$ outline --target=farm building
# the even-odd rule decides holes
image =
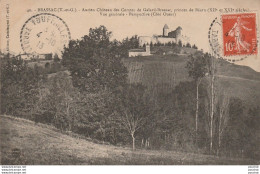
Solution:
[[[150,46],[148,43],[145,48],[145,50],[141,48],[139,49],[133,49],[129,50],[129,57],[145,56],[147,56],[151,55],[150,50]]]

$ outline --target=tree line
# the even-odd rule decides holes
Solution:
[[[61,61],[57,62],[55,66],[62,66],[59,72],[49,71],[49,65],[42,67],[35,66],[31,68],[24,60],[8,55],[1,59],[1,113],[20,117],[55,126],[62,131],[70,131],[103,142],[108,142],[115,145],[131,145],[133,149],[140,148],[173,150],[220,155],[259,158],[258,137],[260,107],[248,107],[243,100],[228,95],[216,85],[214,93],[214,105],[211,101],[209,77],[212,73],[210,60],[213,58],[208,54],[199,52],[190,57],[186,67],[189,75],[193,80],[181,82],[168,94],[160,94],[155,97],[150,94],[146,87],[141,84],[129,84],[127,80],[127,71],[122,62],[122,58],[127,57],[129,49],[138,47],[138,37],[125,38],[123,41],[111,40],[111,33],[103,26],[90,29],[88,35],[83,36],[81,40],[72,40],[63,52]]]
[[[198,48],[194,43],[191,47],[191,45],[188,41],[186,44],[183,44],[181,40],[179,40],[178,43],[173,42],[163,43],[160,42],[156,43],[150,42],[149,45],[151,47],[165,46],[178,47],[176,46],[181,47],[185,47],[189,48],[198,49]],[[142,47],[146,47],[146,44],[143,44]],[[137,38],[137,36],[133,36],[135,37],[131,37],[133,38]]]

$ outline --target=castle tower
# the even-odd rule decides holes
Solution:
[[[180,39],[181,41],[182,32],[182,28],[180,26],[176,28],[176,38],[177,44],[179,41]]]
[[[168,37],[169,28],[167,24],[165,24],[163,28],[163,35],[164,37]]]

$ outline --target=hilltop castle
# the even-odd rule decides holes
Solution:
[[[189,38],[185,36],[182,35],[182,28],[180,26],[175,29],[176,30],[170,31],[169,32],[169,28],[167,24],[165,24],[163,28],[163,35],[153,35],[152,37],[148,36],[141,36],[137,39],[139,39],[139,45],[140,47],[144,45],[144,44],[146,45],[151,43],[154,44],[158,43],[165,44],[170,43],[168,42],[174,43],[178,43],[180,40],[182,43],[183,44],[187,44],[189,42]]]
[[[163,44],[174,43],[178,44],[180,40],[184,46],[185,45],[189,42],[189,38],[185,36],[182,35],[182,29],[180,26],[178,27],[173,31],[169,31],[169,28],[167,24],[165,24],[163,28],[163,35],[158,35],[160,36],[155,35],[151,37],[149,36],[140,36],[138,39],[139,43],[139,47],[143,47],[145,44],[145,49],[142,48],[134,49],[129,50],[129,57],[143,56],[147,56],[151,55],[150,48],[150,44],[159,44],[157,43]]]

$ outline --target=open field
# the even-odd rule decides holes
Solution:
[[[48,125],[40,124],[36,124],[33,122],[19,118],[15,118],[10,116],[0,116],[0,134],[1,164],[13,164],[42,165],[59,165],[77,165],[85,165],[92,164],[97,165],[101,164],[114,165],[125,165],[123,164],[132,165],[143,165],[147,164],[152,165],[160,165],[164,164],[169,165],[174,165],[217,164],[246,164],[244,165],[253,164],[259,164],[259,161],[255,161],[247,159],[237,159],[205,155],[180,152],[157,150],[159,151],[151,150],[141,150],[139,149],[133,152],[130,148],[119,147],[110,145],[98,144],[92,142],[92,141],[61,133],[60,131]]]

